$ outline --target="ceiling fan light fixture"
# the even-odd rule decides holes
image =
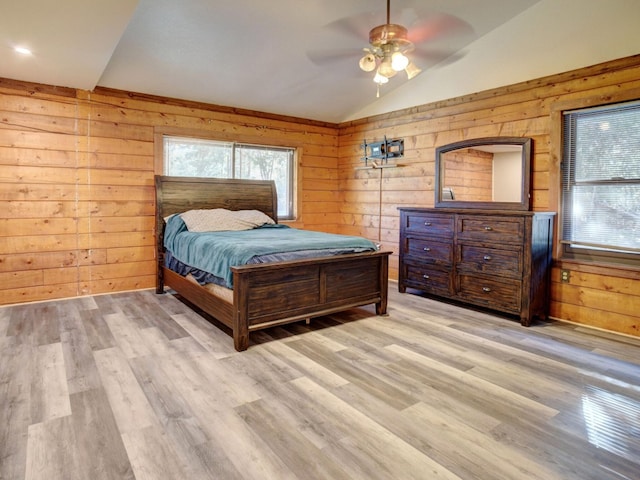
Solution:
[[[389,82],[389,78],[381,74],[379,70],[378,70],[375,75],[373,79],[374,82],[379,85],[388,83]]]
[[[397,72],[399,72],[406,69],[410,63],[408,59],[402,52],[398,51],[394,52],[391,58],[391,65],[393,69]]]
[[[404,70],[410,80],[422,71],[412,63],[406,54],[413,51],[414,45],[409,38],[407,28],[399,24],[391,23],[390,16],[390,0],[387,1],[386,23],[372,28],[369,33],[369,46],[363,50],[368,53],[359,60],[360,69],[367,72],[375,71],[374,81],[377,86],[377,96],[379,96],[380,86],[386,83],[399,72]]]
[[[391,78],[397,74],[397,70],[393,68],[392,61],[386,57],[379,65],[377,73],[382,76],[386,77],[387,79]]]
[[[361,58],[359,62],[359,66],[362,70],[366,72],[370,72],[374,70],[376,66],[376,59],[374,55],[370,53],[365,55]]]
[[[405,71],[409,80],[413,78],[423,71],[412,62],[409,62],[405,68]]]

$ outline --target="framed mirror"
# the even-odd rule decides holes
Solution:
[[[436,151],[435,206],[449,208],[468,208],[512,210],[530,210],[530,175],[532,142],[531,138],[521,137],[490,137],[462,141],[438,147]]]

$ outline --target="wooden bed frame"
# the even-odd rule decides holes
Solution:
[[[388,286],[388,258],[390,253],[381,251],[232,267],[234,287],[232,303],[211,293],[204,287],[164,267],[164,253],[163,240],[165,217],[192,209],[226,208],[231,210],[254,209],[262,211],[277,221],[277,201],[274,181],[261,181],[159,176],[155,176],[156,193],[157,293],[163,294],[166,286],[231,329],[236,351],[246,350],[249,345],[249,333],[256,330],[324,315],[368,304],[375,304],[376,315],[386,314]]]

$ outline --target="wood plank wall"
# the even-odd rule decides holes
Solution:
[[[155,282],[154,241],[154,201],[153,180],[155,160],[154,138],[162,131],[265,144],[291,145],[299,148],[299,216],[294,225],[317,230],[338,231],[339,193],[337,189],[337,125],[323,123],[102,89],[91,92],[29,84],[0,78],[0,287],[0,304],[7,304],[154,287]]]
[[[152,287],[154,283],[153,212],[154,137],[163,131],[199,132],[222,139],[295,145],[301,150],[299,171],[299,220],[293,225],[318,230],[363,235],[394,251],[390,276],[397,279],[398,206],[433,206],[434,155],[436,146],[465,139],[492,136],[528,136],[534,139],[532,209],[558,211],[558,136],[553,119],[559,105],[577,101],[602,103],[624,97],[640,98],[640,55],[579,70],[387,114],[336,125],[102,89],[87,92],[0,79],[0,304],[6,304]],[[553,273],[551,312],[554,317],[634,335],[640,335],[640,271],[556,261]],[[383,136],[405,138],[406,154],[396,169],[360,170],[363,140],[381,140]],[[560,283],[560,269],[570,270],[570,283]]]
[[[505,87],[346,123],[340,125],[339,144],[340,189],[344,192],[341,209],[343,232],[377,238],[383,246],[396,252],[391,258],[390,275],[397,279],[399,223],[398,206],[433,207],[434,201],[435,147],[466,139],[495,136],[526,136],[534,139],[532,170],[532,209],[538,211],[558,211],[560,141],[557,111],[561,105],[591,105],[640,97],[640,55]],[[556,261],[552,274],[551,315],[557,318],[633,335],[640,335],[640,272],[636,269],[588,265]],[[368,142],[382,140],[385,135],[389,138],[404,138],[405,156],[398,161],[400,168],[380,170],[357,170],[362,153],[359,147],[365,138]],[[560,283],[560,269],[568,269],[571,274],[569,283]]]

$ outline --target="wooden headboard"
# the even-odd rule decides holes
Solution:
[[[223,208],[231,210],[246,210],[255,209],[263,212],[277,222],[277,195],[274,181],[208,178],[180,177],[155,175],[156,207],[157,218],[159,222],[167,216],[193,209],[204,209]]]

